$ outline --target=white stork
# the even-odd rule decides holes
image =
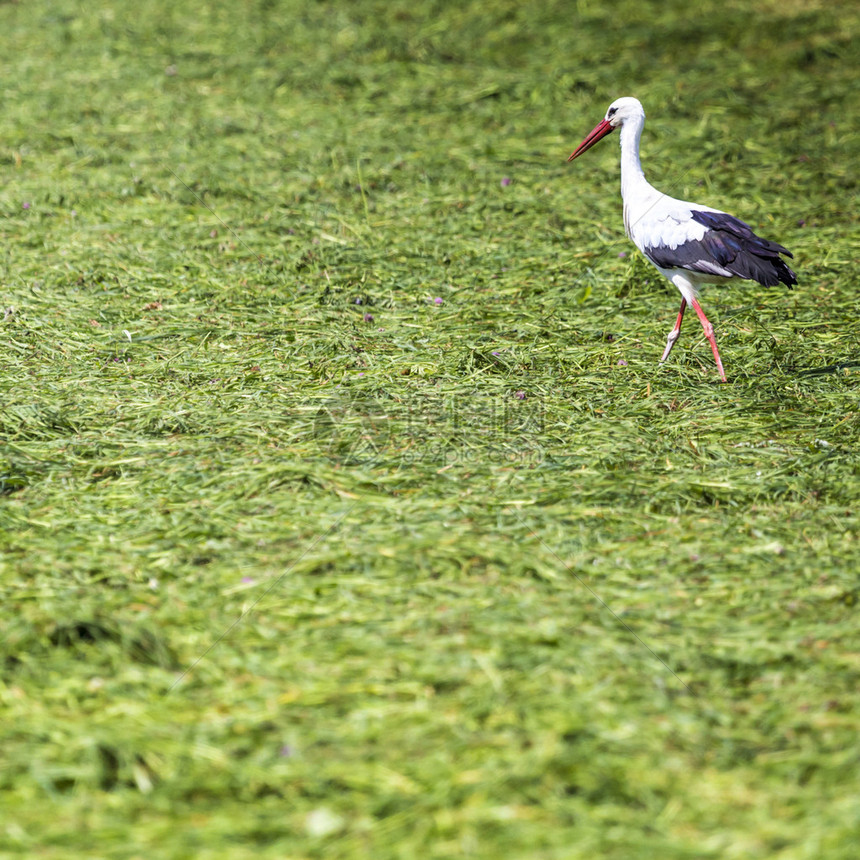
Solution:
[[[650,262],[679,289],[683,297],[675,326],[669,334],[661,362],[667,359],[679,335],[684,312],[689,303],[696,312],[712,349],[721,380],[727,382],[712,328],[696,298],[700,285],[707,283],[723,284],[739,279],[753,280],[765,286],[773,286],[781,282],[790,287],[798,282],[796,276],[779,255],[793,256],[785,247],[756,235],[746,223],[719,210],[667,196],[650,185],[645,178],[639,158],[639,143],[645,120],[644,108],[636,98],[622,97],[611,103],[604,119],[588,135],[567,160],[572,161],[615,129],[620,127],[621,163],[621,186],[625,232]]]

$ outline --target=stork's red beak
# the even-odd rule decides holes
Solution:
[[[605,136],[612,132],[614,128],[608,120],[604,119],[591,131],[575,151],[569,156],[568,161],[571,161],[589,149]]]

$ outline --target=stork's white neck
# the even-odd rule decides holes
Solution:
[[[631,218],[636,216],[631,210],[637,208],[658,192],[648,183],[642,170],[639,153],[640,140],[644,124],[644,115],[639,119],[629,120],[623,123],[620,130],[621,162],[621,192],[624,205],[624,221],[626,234],[630,237]]]
[[[640,139],[645,122],[628,121],[621,126],[620,133],[622,194],[626,187],[645,179],[641,165],[639,151]]]

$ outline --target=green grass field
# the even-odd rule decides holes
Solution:
[[[130,3],[34,0],[0,5],[2,139],[0,338],[0,856],[59,858],[656,858],[854,859],[860,837],[860,543],[860,361],[858,204],[860,9],[851,2],[652,2],[289,0]],[[666,366],[657,364],[680,299],[623,236],[616,135],[570,166],[566,157],[618,95],[637,95],[648,112],[642,159],[650,180],[667,193],[723,208],[795,251],[796,290],[744,286],[703,292],[730,382],[723,386],[694,316]]]

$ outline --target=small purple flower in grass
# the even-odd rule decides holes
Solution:
[[[363,304],[363,301],[361,297],[356,297],[358,298],[355,298],[354,302],[356,305],[360,305]]]
[[[436,305],[440,305],[443,303],[443,299],[441,297],[437,297],[433,300]]]
[[[249,576],[245,576],[240,580],[244,584],[253,584],[255,581],[253,577]]]
[[[617,363],[618,366],[627,366],[628,362],[624,359],[620,359]]]
[[[294,753],[293,748],[289,745],[284,744],[280,749],[278,754],[282,757],[292,757],[293,753]]]
[[[373,315],[369,313],[365,313],[363,318],[365,322],[369,323],[374,321],[374,319]]]
[[[500,183],[502,187],[508,187],[511,183],[511,178],[506,176],[502,178]]]
[[[621,259],[626,258],[627,256],[627,252],[623,251],[622,251],[618,253],[618,258]]]
[[[500,351],[493,351],[492,354],[494,356],[498,356],[501,354]]]
[[[524,400],[526,399],[526,395],[525,391],[521,390],[519,390],[515,392],[514,397],[519,400]]]
[[[803,227],[804,227],[806,223],[805,219],[799,219],[797,223],[797,226],[802,228]]]
[[[22,203],[22,208],[25,210],[29,210],[31,207],[31,203],[26,201]]]

